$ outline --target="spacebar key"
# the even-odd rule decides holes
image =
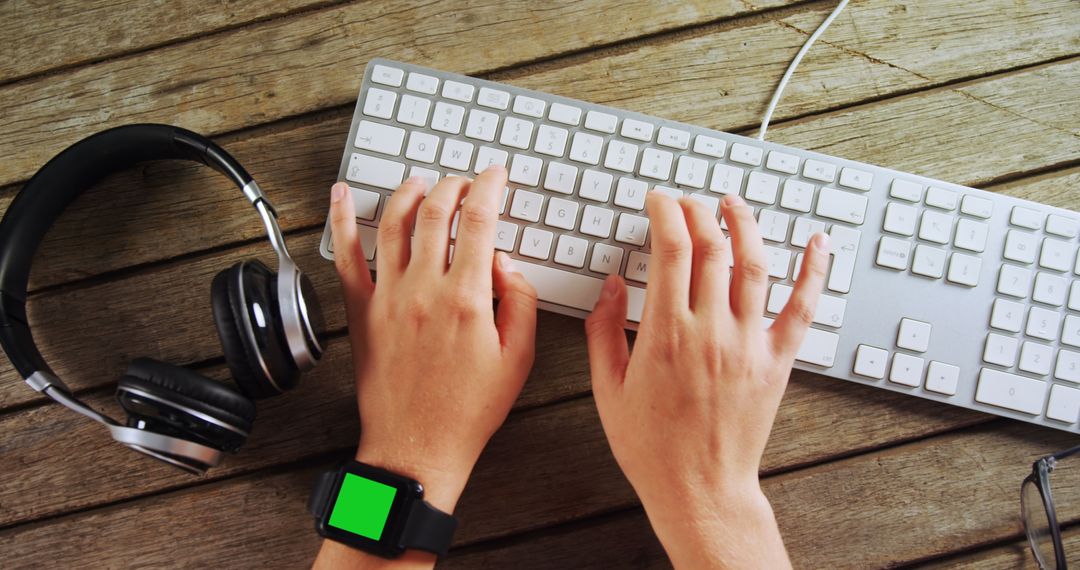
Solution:
[[[535,289],[540,300],[549,302],[585,311],[592,311],[600,295],[604,280],[534,264],[514,259],[514,269],[522,274]],[[628,286],[628,320],[635,322],[640,322],[644,299],[644,289]]]

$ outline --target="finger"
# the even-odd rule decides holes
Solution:
[[[491,278],[496,224],[498,219],[499,201],[507,182],[507,174],[505,168],[495,165],[483,171],[472,183],[461,207],[457,229],[453,262],[449,274],[474,286],[479,290],[487,291],[492,288]]]
[[[680,203],[685,215],[689,232],[693,246],[693,259],[690,292],[690,305],[694,311],[706,311],[711,315],[730,315],[730,306],[728,302],[729,284],[729,267],[730,251],[726,240],[715,217],[705,205],[688,198],[682,198]]]
[[[734,315],[738,320],[759,318],[763,315],[768,282],[768,273],[763,242],[753,215],[753,209],[737,196],[726,196],[722,202],[722,214],[727,223],[731,235],[734,265],[731,283],[730,303]]]
[[[357,229],[354,203],[347,184],[340,182],[333,185],[331,190],[330,223],[335,266],[347,300],[360,296],[366,298],[372,292],[373,284]]]
[[[458,176],[448,176],[437,183],[420,205],[417,214],[412,256],[408,267],[424,272],[432,272],[442,276],[447,270],[450,233],[452,222],[462,198],[470,183],[469,179]]]
[[[800,273],[788,302],[770,328],[770,334],[775,353],[793,357],[800,347],[807,330],[812,322],[825,280],[828,265],[830,248],[828,236],[822,233],[813,236],[805,253]]]
[[[377,248],[376,267],[380,283],[396,281],[404,272],[408,265],[411,252],[411,233],[417,209],[423,198],[424,187],[423,178],[411,177],[388,199],[380,221],[377,236]]]
[[[504,356],[523,369],[531,367],[535,350],[535,336],[537,312],[537,295],[535,290],[521,274],[514,270],[512,261],[506,253],[500,251],[491,269],[494,292],[499,302],[495,320],[496,327],[499,332]]]
[[[646,297],[644,310],[645,314],[685,312],[689,310],[689,292],[691,271],[692,245],[683,212],[675,200],[658,192],[648,192],[646,204],[652,234]]]
[[[605,282],[600,296],[592,312],[585,322],[587,345],[593,389],[598,398],[602,399],[613,389],[622,385],[630,356],[626,334],[624,329],[627,313],[627,295],[625,283],[619,275],[610,275]]]

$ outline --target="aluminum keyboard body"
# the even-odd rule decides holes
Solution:
[[[756,210],[769,254],[771,281],[766,322],[784,305],[808,235],[821,229],[831,234],[834,254],[816,320],[795,367],[838,378],[1072,432],[1080,432],[1080,289],[1077,238],[1080,216],[1074,212],[871,165],[594,104],[387,60],[374,60],[367,66],[337,179],[352,186],[362,238],[374,270],[375,229],[387,198],[406,176],[473,176],[490,162],[503,162],[511,173],[499,226],[498,247],[511,253],[540,294],[542,309],[585,318],[607,272],[620,272],[630,285],[631,329],[640,317],[648,266],[647,218],[642,210],[646,190],[692,195],[714,209],[725,193],[739,192]],[[323,256],[332,260],[328,221],[321,245]]]

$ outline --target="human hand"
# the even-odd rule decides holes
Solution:
[[[537,294],[504,254],[494,255],[495,230],[500,200],[507,178],[506,169],[496,167],[485,170],[470,184],[467,178],[449,177],[440,181],[425,199],[423,181],[408,179],[389,199],[382,214],[377,241],[377,283],[372,282],[358,236],[353,203],[344,182],[333,186],[330,216],[335,262],[344,293],[361,422],[361,435],[356,459],[416,478],[426,487],[425,499],[445,512],[452,512],[474,464],[490,437],[503,422],[522,387],[533,362]],[[451,223],[460,202],[460,215],[452,263],[447,263]],[[491,290],[499,300],[497,315],[492,308]],[[415,237],[409,237],[415,221]]]
[[[706,208],[690,199],[675,200],[652,192],[646,201],[652,229],[652,251],[645,305],[632,356],[624,333],[627,299],[624,282],[616,276],[609,277],[595,309],[586,322],[594,397],[614,456],[640,498],[655,531],[676,566],[781,567],[789,564],[770,508],[757,480],[760,460],[796,354],[814,314],[828,264],[829,240],[823,233],[812,237],[789,303],[768,330],[762,320],[769,281],[763,245],[751,207],[735,196],[725,197],[721,207],[732,237],[730,248],[716,220]],[[728,269],[732,254],[735,268]]]

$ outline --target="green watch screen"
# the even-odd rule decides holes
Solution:
[[[352,473],[346,473],[342,482],[339,493],[328,522],[330,526],[377,541],[381,538],[395,497],[398,489]]]

